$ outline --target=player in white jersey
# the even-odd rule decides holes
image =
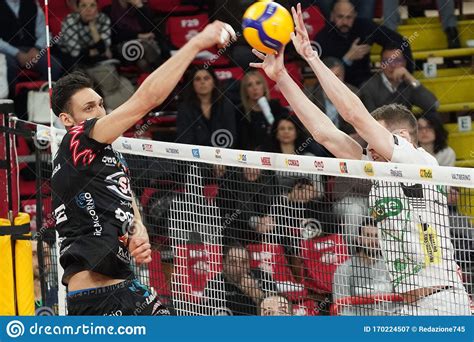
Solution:
[[[453,255],[453,248],[450,241],[447,205],[442,187],[422,185],[385,182],[378,181],[373,184],[370,196],[370,204],[372,215],[377,222],[384,259],[387,264],[395,292],[401,294],[404,299],[404,305],[401,314],[408,315],[469,315],[469,298],[457,273],[457,267]],[[346,87],[321,61],[317,53],[312,47],[304,24],[300,4],[297,9],[292,9],[296,33],[291,38],[298,52],[308,63],[316,75],[324,91],[345,121],[352,125],[358,133],[368,144],[366,151],[353,139],[335,127],[331,120],[308,99],[287,72],[284,66],[283,50],[276,55],[265,55],[255,50],[253,51],[263,62],[249,64],[254,67],[262,68],[271,79],[275,81],[295,112],[314,138],[338,158],[368,160],[426,165],[424,172],[430,172],[429,165],[437,165],[436,160],[421,148],[417,147],[417,123],[413,114],[403,106],[395,105],[384,106],[370,114],[359,98]]]

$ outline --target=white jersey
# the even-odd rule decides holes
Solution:
[[[370,213],[377,223],[381,248],[391,279],[395,292],[404,293],[419,288],[435,286],[450,286],[458,288],[464,287],[458,276],[449,231],[449,223],[446,187],[442,186],[380,181],[374,181],[369,197]],[[420,172],[431,172],[429,166],[437,165],[436,159],[421,148],[416,148],[401,136],[394,136],[395,142],[392,163],[401,163],[420,164]]]

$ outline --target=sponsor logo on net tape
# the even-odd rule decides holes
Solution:
[[[199,160],[200,156],[200,150],[196,148],[194,149],[192,149],[192,155],[194,158],[198,158]]]
[[[247,155],[245,154],[239,154],[237,160],[240,163],[247,164]]]
[[[180,153],[178,148],[166,148],[165,150],[167,154],[179,155],[179,153]]]
[[[266,166],[271,166],[271,158],[269,157],[261,157],[261,165]]]
[[[146,152],[154,152],[153,149],[153,145],[151,144],[144,144],[146,143],[142,144],[142,150]]]
[[[366,163],[364,166],[364,170],[365,174],[366,174],[371,177],[375,175],[374,169],[372,164],[370,163]]]
[[[393,169],[390,169],[390,174],[392,177],[396,177],[401,178],[403,177],[403,173],[402,170],[399,170],[398,167],[394,167]]]
[[[340,162],[339,164],[340,168],[340,172],[343,174],[347,174],[348,173],[348,169],[347,164],[346,162]]]
[[[322,160],[315,160],[314,163],[314,167],[319,171],[324,171],[325,168],[324,163]]]
[[[419,170],[419,174],[421,178],[426,179],[432,179],[433,177],[433,173],[432,169],[426,168],[422,168]]]
[[[471,181],[471,175],[465,174],[456,173],[452,173],[451,176],[452,180],[461,181]]]
[[[300,165],[299,160],[294,159],[290,159],[286,158],[285,161],[286,166],[291,167],[299,167]]]

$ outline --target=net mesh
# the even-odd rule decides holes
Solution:
[[[131,171],[132,187],[139,203],[152,245],[152,263],[139,267],[133,265],[137,277],[148,286],[178,315],[436,315],[469,314],[473,285],[474,240],[472,227],[474,207],[471,169],[431,167],[355,161],[219,149],[132,139],[119,139],[113,147],[123,154]],[[49,256],[47,286],[56,287],[57,259]],[[50,208],[45,210],[45,222],[41,230],[51,231]],[[41,167],[51,174],[50,158]],[[48,184],[47,172],[43,183]]]

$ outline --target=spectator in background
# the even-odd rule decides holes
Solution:
[[[407,69],[407,61],[398,45],[390,44],[384,47],[381,56],[381,71],[369,79],[361,88],[360,96],[366,107],[370,112],[384,105],[393,104],[401,104],[412,110],[413,106],[418,106],[425,112],[436,110],[440,104],[435,95],[423,86]]]
[[[461,48],[457,26],[457,18],[455,14],[455,0],[436,0],[443,29],[445,31],[448,43],[448,48]],[[400,23],[400,15],[399,10],[400,0],[383,0],[383,6],[384,26],[395,31]]]
[[[60,47],[67,62],[68,69],[77,68],[84,70],[93,81],[97,84],[99,89],[103,94],[106,109],[113,110],[125,102],[134,93],[134,88],[130,82],[126,78],[119,76],[114,65],[104,62],[112,58],[111,47],[111,26],[110,19],[103,13],[99,12],[96,0],[78,0],[78,12],[71,13],[62,21]]]
[[[160,65],[162,60],[161,55],[161,51],[154,30],[154,12],[141,0],[113,0],[111,4],[103,9],[103,12],[110,17],[112,26],[112,51],[123,63],[128,64],[136,65],[144,72],[150,72]]]
[[[352,4],[354,5],[357,12],[357,17],[371,20],[373,19],[375,10],[375,0],[351,0]],[[331,10],[336,0],[315,0],[311,1],[311,0],[302,1],[296,0],[293,5],[296,9],[296,3],[301,2],[303,8],[312,4],[318,6],[323,13],[326,18],[330,19]]]
[[[45,17],[43,12],[37,1],[2,0],[0,3],[0,52],[6,56],[8,81],[9,86],[10,96],[14,96],[15,85],[19,73],[21,69],[33,70],[40,74],[41,80],[48,80],[48,69],[46,49],[47,44],[45,26]],[[53,57],[51,59],[51,76],[53,81],[57,80],[62,72],[60,63]]]
[[[262,148],[264,151],[276,153],[281,153],[289,155],[307,155],[312,156],[313,154],[306,149],[308,144],[309,138],[305,140],[299,127],[303,126],[298,122],[297,124],[297,118],[293,118],[290,116],[285,116],[277,119],[272,126],[270,139]],[[281,191],[286,194],[291,192],[292,188],[296,185],[295,181],[301,178],[301,174],[295,174],[290,172],[276,171],[276,179]],[[310,177],[313,181],[313,185],[315,190],[321,193],[322,191],[321,177],[318,175],[311,175]]]
[[[264,298],[260,304],[260,316],[292,316],[293,314],[292,304],[286,297],[279,295],[274,295]]]
[[[316,84],[315,86],[311,88],[306,91],[308,98],[322,110],[331,120],[335,126],[347,133],[347,123],[342,119],[337,110],[325,93],[320,85]],[[345,78],[345,67],[343,61],[335,57],[326,57],[322,61],[342,82]],[[350,88],[353,93],[358,94],[360,90],[349,84],[345,84]]]
[[[239,126],[239,134],[241,141],[241,149],[254,150],[266,144],[270,139],[272,123],[288,113],[287,109],[281,106],[278,100],[269,99],[269,88],[266,79],[260,72],[254,70],[246,73],[242,79],[240,91],[242,104],[239,109],[240,115],[238,124]],[[258,101],[263,98],[265,98],[269,106],[271,114],[269,118],[266,116]]]
[[[232,241],[236,241],[243,245],[253,242],[262,241],[262,235],[273,228],[270,224],[271,218],[269,215],[272,202],[276,192],[275,178],[269,171],[252,168],[228,168],[226,176],[221,185],[217,197],[217,204],[221,211],[223,225],[224,245],[230,244]]]
[[[377,44],[383,46],[390,44],[396,44],[403,52],[408,61],[412,61],[411,52],[409,44],[404,38],[397,33],[385,27],[377,25],[373,21],[361,18],[357,18],[357,14],[352,3],[347,0],[337,0],[334,5],[331,14],[331,23],[327,24],[316,36],[316,40],[319,44],[321,48],[321,57],[333,56],[342,59],[346,67],[346,81],[351,84],[357,87],[370,78],[371,74],[370,53],[371,44]],[[412,71],[412,64],[407,68]]]
[[[219,81],[212,69],[201,67],[191,69],[189,74],[190,80],[182,103],[178,106],[177,121],[177,136],[176,141],[180,143],[229,148],[235,147],[238,142],[236,123],[236,117],[234,107],[230,101],[219,90]]]
[[[0,99],[4,99],[8,97],[9,93],[8,81],[7,72],[7,67],[6,58],[4,54],[0,54]]]
[[[264,296],[264,292],[261,288],[258,278],[250,268],[249,258],[250,259],[249,253],[243,246],[230,246],[223,256],[223,272],[207,283],[203,298],[208,300],[207,305],[211,309],[210,315],[218,315],[227,312],[232,315],[257,315],[257,309],[260,302]]]
[[[436,112],[431,112],[424,115],[418,119],[418,140],[419,146],[435,157],[440,166],[455,166],[456,159],[456,155],[453,149],[447,145],[448,133],[444,127],[439,116]]]
[[[333,284],[333,300],[335,303],[338,299],[351,296],[354,297],[361,297],[368,296],[380,293],[393,293],[390,277],[388,270],[382,256],[378,238],[378,228],[373,220],[369,220],[360,227],[360,232],[358,238],[358,250],[356,254],[338,267],[334,275]],[[390,302],[382,302],[378,304],[366,305],[343,306],[340,315],[365,315],[369,316],[378,315],[390,315],[394,313],[397,305]]]

